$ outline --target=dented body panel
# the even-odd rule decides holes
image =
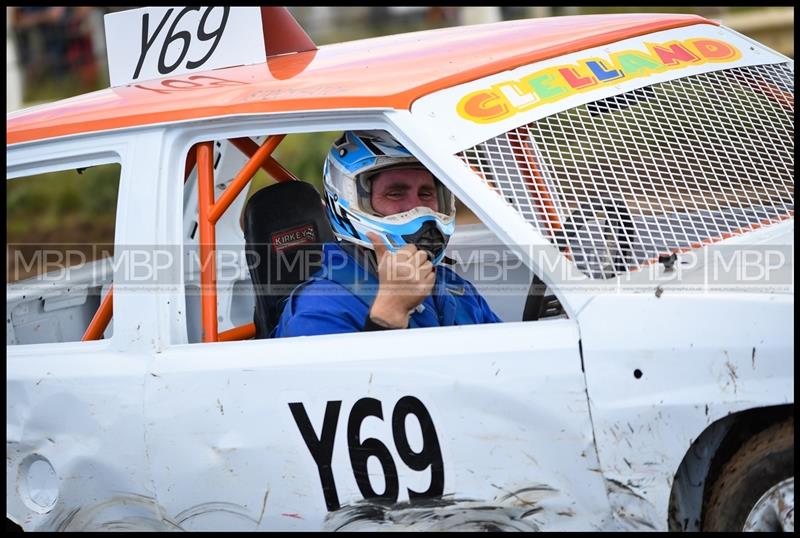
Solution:
[[[779,295],[739,297],[716,292],[713,296],[686,297],[666,292],[660,297],[650,294],[598,297],[580,314],[582,340],[592,416],[600,461],[606,478],[620,488],[610,501],[620,516],[647,518],[656,529],[666,519],[673,480],[689,445],[709,426],[731,414],[750,408],[792,404],[794,399],[793,363],[784,359],[792,352],[792,343],[785,338],[793,329],[793,297]],[[602,320],[610,309],[618,313],[612,328]],[[624,351],[610,343],[624,341]],[[761,313],[756,319],[750,314],[756,309]],[[613,307],[623,300],[624,308]]]

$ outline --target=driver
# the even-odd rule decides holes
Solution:
[[[473,285],[442,263],[446,245],[455,228],[455,202],[453,196],[405,147],[384,131],[347,131],[333,143],[323,167],[323,177],[328,216],[335,234],[341,241],[323,245],[323,266],[308,280],[296,287],[287,299],[274,333],[275,337],[327,334],[378,330],[501,322]]]

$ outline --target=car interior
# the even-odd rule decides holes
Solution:
[[[319,269],[322,258],[322,243],[335,241],[322,199],[311,184],[299,181],[277,183],[260,189],[248,201],[244,210],[244,236],[254,300],[254,321],[256,328],[256,338],[268,338],[280,316],[284,299],[297,286]],[[554,295],[546,295],[546,285],[523,265],[508,272],[512,280],[529,279],[528,294],[508,293],[504,296],[487,292],[485,296],[492,306],[505,313],[507,321],[528,321],[563,315],[563,309]],[[286,244],[286,233],[300,236],[299,240]],[[469,270],[460,270],[457,263],[455,270],[468,278]],[[470,279],[480,290],[482,279]],[[516,316],[508,318],[512,307],[518,310]],[[255,263],[255,257],[259,257],[267,263]],[[504,279],[504,284],[512,284]]]

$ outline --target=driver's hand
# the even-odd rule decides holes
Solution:
[[[374,246],[378,265],[379,289],[369,314],[375,323],[394,328],[407,328],[411,311],[424,301],[431,294],[435,281],[435,270],[426,251],[417,249],[415,245],[405,245],[396,252],[391,252],[381,237],[369,231],[367,235]]]

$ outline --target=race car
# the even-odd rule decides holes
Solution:
[[[137,8],[106,16],[111,88],[7,115],[7,178],[14,181],[38,174],[115,164],[120,170],[113,256],[7,285],[7,519],[25,530],[793,530],[793,313],[794,61],[712,20],[693,15],[641,14],[552,17],[417,32],[317,47],[284,7]],[[455,271],[474,282],[503,323],[272,339],[269,329],[289,292],[304,281],[328,227],[348,226],[346,214],[325,215],[323,194],[272,154],[286,138],[365,129],[385,132],[404,145],[480,222],[459,223],[446,253]],[[276,181],[248,196],[247,185],[260,168]],[[276,253],[299,264],[280,278],[273,270]]]

